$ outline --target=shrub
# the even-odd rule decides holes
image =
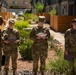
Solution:
[[[20,15],[17,19],[18,21],[23,20],[24,20],[23,14],[21,17]]]
[[[36,12],[40,13],[43,12],[44,6],[44,5],[39,2],[36,4],[35,3]]]
[[[22,21],[17,21],[15,24],[15,28],[19,30],[23,30],[23,28],[28,28],[29,26],[29,22],[28,21],[24,21],[20,20]]]
[[[49,13],[49,14],[53,16],[54,15],[56,15],[56,11],[54,7]]]
[[[20,37],[25,39],[29,39],[30,37],[30,31],[25,31],[23,30],[18,32],[20,32]]]
[[[32,46],[32,42],[33,44],[32,40],[27,39],[24,43],[19,46],[19,51],[22,57],[27,60],[31,60],[32,58],[32,52],[31,54]]]
[[[57,74],[61,75],[62,74],[67,75],[69,70],[69,66],[67,61],[64,60],[64,54],[63,50],[59,50],[55,53],[57,53],[57,56],[58,58],[54,60],[49,59],[51,60],[49,60],[49,64],[48,64],[50,69],[51,66],[51,69],[54,74],[52,75]]]
[[[21,37],[20,42],[19,51],[22,57],[25,59],[31,60],[32,58],[31,49],[32,51],[32,40],[30,40],[30,31],[26,31],[22,30],[24,31],[20,31],[20,35]]]
[[[30,39],[30,31],[25,31],[24,28],[28,28],[29,26],[29,22],[27,21],[17,21],[15,24],[15,28],[19,30],[20,36],[20,42],[19,51],[21,55],[24,59],[28,59],[28,60],[32,59],[31,51],[32,49],[32,41]]]
[[[34,22],[38,22],[38,18],[37,15],[29,13],[24,13],[23,17],[24,15],[24,20],[28,20],[29,22],[34,21]]]

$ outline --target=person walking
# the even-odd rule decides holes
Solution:
[[[67,62],[69,63],[70,75],[76,75],[75,72],[74,64],[74,60],[76,57],[76,19],[73,19],[71,23],[72,27],[65,32],[65,54],[67,55],[71,54],[72,56],[72,61]]]
[[[9,26],[5,29],[4,29],[2,33],[3,37],[4,48],[3,51],[4,49],[5,59],[5,66],[4,67],[5,71],[5,75],[8,75],[9,65],[10,56],[12,60],[12,65],[13,75],[17,75],[15,73],[17,69],[17,64],[18,50],[19,39],[20,35],[19,37],[19,33],[14,27],[15,21],[11,19],[10,18],[8,25]]]
[[[37,75],[38,67],[38,62],[40,58],[40,67],[41,75],[44,75],[45,68],[47,55],[48,51],[48,45],[47,41],[50,37],[50,34],[49,29],[43,26],[44,25],[45,17],[43,16],[39,16],[39,21],[38,26],[33,28],[30,34],[30,38],[34,41],[32,47],[32,51],[33,65],[33,75]]]

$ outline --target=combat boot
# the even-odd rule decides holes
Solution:
[[[44,75],[44,72],[41,72],[41,75]]]
[[[37,75],[37,72],[33,72],[33,75]]]

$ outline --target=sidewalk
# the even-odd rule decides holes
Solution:
[[[64,42],[64,34],[60,33],[61,32],[56,32],[51,29],[50,30],[50,34],[54,36],[54,39],[58,40],[62,45],[66,44]]]

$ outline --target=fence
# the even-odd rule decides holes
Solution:
[[[76,16],[50,16],[50,24],[51,28],[52,28],[56,31],[64,32],[69,28],[72,26],[70,24],[73,18],[74,20],[76,17]]]
[[[8,19],[13,17],[12,13],[10,12],[0,12],[0,16],[4,17],[2,18],[7,21]],[[5,22],[2,26],[2,30],[3,28],[5,24]]]
[[[2,18],[6,20],[7,20],[12,17],[12,13],[10,12],[0,12],[0,16],[4,17]]]

